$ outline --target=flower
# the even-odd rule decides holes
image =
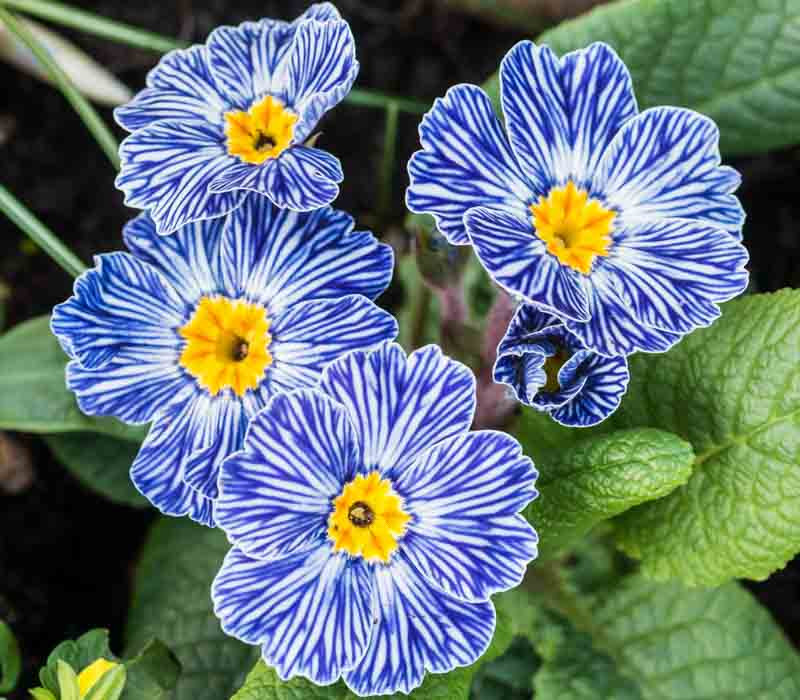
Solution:
[[[472,244],[483,266],[499,285],[563,319],[566,327],[589,349],[606,356],[666,350],[695,327],[708,325],[720,314],[718,303],[740,294],[747,286],[747,252],[739,242],[744,213],[734,193],[741,179],[736,171],[720,164],[717,127],[710,119],[685,108],[659,107],[638,112],[628,70],[610,47],[599,42],[558,59],[550,49],[524,40],[506,54],[500,69],[500,97],[508,139],[486,93],[474,85],[456,85],[437,101],[419,126],[422,147],[409,162],[408,208],[433,214],[442,233],[454,244]]]
[[[585,348],[578,338],[568,332],[559,318],[544,312],[531,305],[522,305],[516,312],[498,349],[494,370],[494,381],[510,386],[517,400],[522,403],[548,413],[559,423],[572,427],[587,427],[600,423],[617,409],[627,388],[629,375],[626,356],[605,357]]]
[[[387,343],[370,353],[357,351],[328,365],[319,388],[278,395],[251,423],[244,449],[223,463],[217,521],[233,544],[211,588],[215,611],[226,633],[261,647],[264,660],[285,680],[300,675],[324,686],[341,677],[358,696],[410,691],[421,684],[426,670],[439,674],[472,663],[485,651],[493,635],[495,615],[490,595],[519,585],[528,563],[537,555],[537,536],[519,512],[535,497],[536,470],[513,437],[494,431],[469,432],[475,406],[475,380],[468,368],[444,356],[437,346],[428,346],[407,356],[398,345]]]
[[[302,212],[330,204],[338,195],[338,184],[343,178],[340,163],[334,156],[310,145],[312,132],[323,115],[345,97],[355,80],[359,65],[350,28],[330,2],[313,5],[292,23],[268,19],[214,29],[205,44],[167,53],[147,77],[147,86],[129,103],[115,110],[116,121],[131,133],[120,147],[121,170],[115,184],[125,192],[127,205],[149,210],[160,234],[167,234],[191,222],[220,216],[240,206],[249,190],[266,196],[278,206]]]
[[[129,251],[97,256],[96,267],[77,279],[72,297],[54,309],[51,326],[71,360],[67,367],[67,385],[76,395],[80,408],[89,415],[112,415],[128,423],[153,423],[130,471],[134,484],[161,511],[213,524],[212,501],[216,496],[220,461],[240,447],[248,420],[277,393],[314,385],[327,363],[353,349],[368,348],[396,336],[396,320],[371,302],[390,282],[393,264],[391,247],[377,242],[370,232],[353,232],[353,220],[346,214],[328,207],[307,214],[278,209],[264,197],[252,196],[230,216],[188,225],[169,238],[158,237],[152,220],[144,213],[127,225],[123,235]]]

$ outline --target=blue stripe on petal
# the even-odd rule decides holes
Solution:
[[[479,430],[442,442],[420,455],[409,468],[395,472],[393,487],[404,498],[404,508],[413,516],[402,544],[403,551],[416,568],[450,594],[468,601],[487,600],[491,594],[514,587],[521,582],[527,565],[537,554],[537,534],[518,513],[537,495],[534,486],[537,474],[530,459],[522,455],[519,443],[506,433]]]
[[[495,628],[495,613],[491,602],[468,603],[452,597],[431,585],[420,575],[400,552],[388,566],[377,566],[375,572],[374,610],[379,622],[373,626],[372,635],[366,653],[353,669],[344,674],[344,681],[359,697],[398,692],[409,693],[421,684],[426,671],[444,673],[459,667],[470,665],[484,653],[490,642]]]
[[[563,325],[561,319],[532,304],[521,304],[515,313],[503,338],[498,347],[498,354],[505,352],[512,351],[520,345],[527,348],[531,341],[538,343],[542,341],[544,331]]]
[[[220,216],[236,208],[241,202],[241,193],[226,193],[216,194],[209,192],[209,185],[239,160],[226,153],[221,125],[213,125],[197,120],[161,121],[128,136],[120,146],[121,169],[115,184],[126,194],[125,203],[130,206],[149,210],[160,235],[168,234],[190,222]]]
[[[308,20],[300,22],[285,60],[281,62],[273,83],[273,91],[292,109],[299,115],[293,137],[295,144],[304,142],[324,114],[343,99],[350,90],[359,70],[359,64],[355,57],[355,43],[348,22],[335,20],[322,22]]]
[[[362,442],[365,467],[379,468],[386,474],[409,463],[422,451],[438,442],[467,431],[472,423],[475,407],[475,378],[466,366],[443,355],[437,346],[427,346],[407,356],[398,344],[388,343],[370,353],[356,351],[327,367],[319,388],[346,407],[351,422]]]
[[[280,560],[267,562],[249,558],[236,547],[229,552],[212,586],[214,609],[226,633],[246,642],[262,644],[262,654],[266,663],[274,667],[282,680],[303,676],[320,685],[328,685],[339,679],[343,670],[352,667],[363,655],[368,643],[371,622],[370,605],[373,587],[373,578],[370,566],[360,559],[332,553],[328,546],[303,550]]]
[[[134,256],[155,268],[179,292],[185,303],[193,303],[202,296],[218,292],[220,287],[219,248],[224,219],[217,219],[189,224],[167,237],[158,235],[153,221],[147,213],[142,213],[123,228],[123,240]]]
[[[407,207],[413,212],[432,214],[436,219],[438,228],[452,244],[469,244],[463,219],[465,212],[476,205],[526,214],[528,201],[534,198],[535,185],[526,181],[522,174],[487,95],[478,86],[458,85],[448,90],[444,98],[437,99],[420,124],[419,131],[423,149],[414,154],[408,166],[410,184],[406,194]]]
[[[393,340],[398,332],[397,322],[392,315],[382,310],[366,298],[356,295],[351,295],[337,300],[315,300],[294,304],[274,317],[270,331],[272,338],[270,349],[274,362],[267,372],[267,380],[262,388],[262,394],[284,391],[317,385],[326,365],[355,350],[367,350],[383,342]]]
[[[220,481],[221,492],[216,508],[217,521],[231,541],[251,556],[261,559],[279,558],[325,538],[327,519],[331,511],[333,499],[341,492],[343,485],[354,478],[361,462],[357,439],[342,407],[317,391],[306,390],[278,395],[250,423],[244,449],[223,463]]]
[[[516,399],[523,404],[532,405],[534,398],[547,381],[547,376],[544,370],[544,363],[547,357],[540,349],[535,347],[528,349],[517,345],[513,349],[498,355],[493,368],[493,378],[496,383],[504,384],[510,387]]]
[[[192,390],[181,395],[156,417],[131,468],[131,479],[138,490],[157,508],[166,515],[177,516],[187,515],[195,521],[213,527],[212,500],[207,498],[184,482],[184,465],[188,456],[202,446],[203,422],[194,412],[192,399],[197,394]]]
[[[266,19],[259,22],[245,22],[236,27],[224,26],[216,28],[209,36],[206,44],[210,68],[218,84],[236,109],[246,111],[263,89],[268,89],[270,77],[277,63],[290,44],[293,32],[286,23]],[[259,82],[260,91],[255,88],[255,81]]]
[[[613,279],[617,292],[630,308],[634,316],[647,325],[675,333],[685,333],[699,326],[708,325],[721,314],[717,305],[744,292],[748,282],[748,275],[744,267],[748,259],[747,250],[733,237],[723,230],[692,221],[680,220],[661,220],[626,225],[615,234],[615,242],[608,260],[603,262]]]
[[[744,212],[737,198],[732,194],[739,185],[740,176],[734,169],[720,165],[717,127],[711,119],[690,110],[673,107],[656,107],[645,111],[622,128],[604,155],[593,183],[594,190],[603,195],[608,204],[619,210],[625,221],[685,218],[724,229],[740,238]]]
[[[478,258],[494,281],[513,294],[521,295],[525,300],[560,316],[577,320],[585,320],[589,318],[586,298],[580,273],[560,263],[555,256],[547,252],[544,244],[536,235],[531,221],[499,211],[479,207],[469,210],[465,217],[466,226]]]
[[[350,294],[360,294],[373,299],[385,290],[391,279],[393,267],[392,247],[378,242],[370,232],[353,232],[354,221],[348,214],[328,207],[306,213],[297,213],[277,208],[266,198],[253,196],[247,198],[242,207],[228,217],[221,251],[222,271],[226,293],[262,302],[274,315],[288,306],[311,299],[337,299]]]
[[[130,102],[113,110],[115,119],[125,130],[132,131],[146,127],[160,120],[190,119],[194,120],[200,118],[215,124],[222,123],[224,111],[230,108],[230,104],[214,79],[208,66],[206,47],[194,46],[187,49],[172,51],[165,55],[147,77],[147,87],[136,95]]]
[[[624,356],[609,358],[592,353],[590,357],[584,360],[576,371],[585,377],[585,381],[579,393],[570,401],[551,412],[551,416],[558,422],[569,427],[590,427],[601,422],[614,412],[619,405],[627,389],[629,374],[627,360]]]

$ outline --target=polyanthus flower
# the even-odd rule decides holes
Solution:
[[[568,332],[560,319],[531,305],[523,305],[517,311],[498,349],[494,370],[494,381],[510,386],[518,401],[549,414],[558,422],[571,427],[588,427],[601,422],[617,409],[626,390],[629,378],[626,356],[605,357],[585,348],[578,338]]]
[[[307,212],[334,201],[343,176],[338,158],[310,145],[309,138],[320,118],[349,92],[358,72],[353,38],[349,27],[332,4],[315,4],[292,23],[268,19],[214,30],[205,44],[167,53],[147,77],[147,86],[130,103],[115,110],[116,121],[132,134],[120,145],[121,170],[115,184],[126,193],[126,204],[149,210],[160,234],[167,234],[190,222],[220,216],[240,206],[249,190],[268,196],[278,207]]]
[[[717,128],[710,119],[687,109],[660,106],[638,113],[628,70],[611,48],[600,42],[558,59],[550,49],[525,41],[515,46],[505,57],[500,68],[500,97],[508,139],[484,90],[472,85],[456,85],[428,112],[420,127],[422,149],[409,162],[408,208],[433,214],[441,231],[454,244],[472,244],[482,264],[499,285],[564,319],[566,327],[590,349],[608,356],[638,351],[664,351],[695,327],[708,325],[720,314],[718,303],[740,294],[747,285],[747,252],[739,242],[744,213],[734,193],[741,179],[735,170],[720,165]]]
[[[127,225],[123,237],[131,253],[119,252],[96,257],[96,266],[77,279],[73,297],[55,308],[51,327],[72,360],[67,367],[67,386],[75,392],[80,408],[89,415],[112,415],[128,423],[153,423],[130,471],[134,484],[158,508],[169,515],[185,515],[207,524],[213,524],[212,501],[217,495],[217,477],[222,460],[240,447],[248,420],[276,394],[318,383],[325,364],[356,348],[368,348],[397,335],[396,321],[369,300],[383,291],[391,279],[393,260],[391,247],[378,243],[369,232],[354,232],[351,217],[328,207],[307,214],[278,209],[264,197],[251,197],[230,216],[186,226],[169,238],[158,237],[151,219],[144,213]]]
[[[443,356],[438,347],[428,346],[407,357],[399,346],[388,343],[371,353],[355,352],[327,366],[319,389],[279,395],[252,421],[243,450],[223,463],[217,521],[233,544],[212,587],[215,611],[227,633],[261,647],[264,660],[285,680],[300,674],[319,684],[329,684],[341,677],[358,696],[410,691],[421,684],[426,671],[442,673],[474,662],[486,649],[493,635],[495,614],[490,595],[517,585],[537,551],[537,534],[519,513],[535,496],[536,471],[513,437],[494,431],[469,432],[475,406],[475,379],[467,367]]]

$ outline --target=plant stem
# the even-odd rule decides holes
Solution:
[[[31,212],[4,187],[0,184],[0,210],[57,263],[60,267],[73,276],[77,276],[86,270],[87,266],[52,232]]]
[[[392,107],[396,108],[398,111],[421,115],[426,113],[430,109],[431,105],[423,101],[412,99],[393,96],[378,91],[363,89],[354,89],[345,97],[345,101],[354,105],[375,108],[386,109]]]
[[[377,212],[381,221],[385,221],[388,217],[391,205],[392,185],[397,136],[399,110],[396,104],[391,104],[387,107],[385,121],[383,151],[380,174]]]
[[[0,6],[0,21],[7,26],[10,32],[27,46],[51,77],[64,96],[70,103],[111,162],[115,169],[119,169],[118,145],[113,135],[96,111],[77,89],[69,77],[54,60],[47,49],[36,39],[23,22],[19,21],[15,15]]]

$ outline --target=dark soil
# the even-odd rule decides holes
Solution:
[[[35,685],[34,672],[55,644],[97,626],[110,627],[118,651],[129,596],[132,568],[152,513],[111,505],[83,488],[56,462],[40,440],[27,436],[23,443],[31,452],[37,479],[31,488],[17,496],[0,495],[0,618],[8,619],[18,634],[26,661],[21,689]],[[0,73],[4,96],[0,109],[0,151],[3,163],[1,181],[84,259],[120,247],[120,228],[135,212],[123,206],[121,194],[113,188],[114,170],[59,93],[55,90],[3,64]],[[430,101],[457,82],[479,82],[495,70],[502,55],[521,35],[441,8],[431,0],[338,1],[339,8],[352,24],[361,63],[360,86]],[[760,292],[800,284],[800,244],[798,239],[800,152],[796,149],[733,162],[744,174],[741,197],[749,216],[744,236],[751,252],[755,286]],[[416,146],[417,115],[401,116],[393,195],[388,212],[376,212],[377,188],[383,137],[383,112],[342,104],[323,123],[323,140],[342,160],[346,178],[338,205],[382,233],[402,222],[405,161]],[[201,41],[213,27],[265,16],[293,18],[307,6],[305,1],[240,0],[234,4],[218,0],[129,3],[119,0],[75,3],[104,15],[164,34]],[[6,311],[7,326],[46,312],[69,295],[72,280],[5,219],[0,219],[0,235],[5,253],[0,259],[0,282],[11,289]],[[748,585],[768,607],[796,644],[800,642],[800,560],[766,582]],[[145,73],[156,62],[156,55],[60,29],[135,89],[143,85]],[[111,123],[110,111],[102,114]]]

